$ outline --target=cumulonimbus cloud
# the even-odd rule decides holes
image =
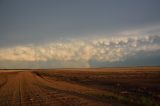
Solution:
[[[154,52],[160,50],[160,36],[156,35],[150,35],[145,36],[137,36],[131,37],[133,36],[127,36],[107,38],[103,38],[87,40],[73,40],[66,42],[56,42],[48,43],[44,45],[32,45],[34,44],[29,45],[17,46],[10,48],[1,48],[0,51],[0,61],[32,61],[30,62],[39,61],[49,61],[53,60],[62,61],[88,61],[93,59],[98,61],[102,61],[113,62],[122,61],[129,56],[131,56],[135,55],[140,52],[146,52],[144,53],[150,52]]]

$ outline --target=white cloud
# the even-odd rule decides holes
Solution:
[[[153,35],[155,36],[133,36],[135,37],[125,36],[109,38],[92,39],[87,41],[83,40],[73,40],[69,42],[55,42],[37,46],[33,45],[29,45],[18,46],[10,48],[1,48],[0,51],[0,61],[28,61],[32,62],[37,61],[50,61],[52,60],[62,62],[66,64],[68,62],[74,63],[70,61],[78,61],[87,63],[89,60],[93,59],[99,61],[104,61],[111,62],[122,61],[128,57],[128,56],[132,56],[135,55],[140,52],[154,52],[160,50],[160,36],[159,36]]]

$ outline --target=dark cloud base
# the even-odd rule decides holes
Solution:
[[[68,62],[68,61],[62,63],[62,61],[49,60],[49,61],[44,62],[44,61],[31,62],[23,61],[0,61],[0,68],[3,69],[30,69],[35,68],[35,69],[39,68],[43,69],[60,68],[85,68],[87,67],[87,63],[82,61],[80,66],[79,62],[80,63],[79,61],[72,61]],[[89,63],[88,63],[91,68],[104,67],[127,67],[144,66],[160,66],[160,55],[157,54],[157,52],[153,53],[147,53],[149,54],[140,53],[134,56],[130,57],[123,61],[115,62],[103,62],[95,60],[90,60]],[[86,65],[86,66],[84,65],[85,63]],[[158,52],[160,52],[159,50]],[[71,66],[73,67],[70,67]]]
[[[61,62],[63,61],[49,60],[47,61],[31,61],[33,62],[29,61],[31,62],[27,61],[0,61],[0,69],[46,69],[61,68],[83,68],[88,67],[88,63],[81,61],[83,62],[77,61],[65,61]]]
[[[90,62],[90,66],[93,67],[127,67],[142,66],[160,66],[160,55],[160,51],[149,53],[143,54],[145,53],[140,53],[134,56],[129,57],[126,59],[122,61],[116,62],[103,62],[92,60]],[[157,53],[158,52],[159,52],[159,54]]]

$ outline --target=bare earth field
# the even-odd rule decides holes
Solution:
[[[0,70],[0,106],[118,106],[129,105],[138,106],[136,105],[143,106],[160,106],[160,67],[137,67],[133,68],[118,68],[82,69],[69,69],[41,70]]]

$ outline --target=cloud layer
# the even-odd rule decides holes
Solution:
[[[122,36],[116,37],[104,38],[85,40],[74,40],[63,42],[57,42],[49,43],[42,45],[35,45],[31,44],[29,45],[17,46],[10,48],[1,48],[0,51],[0,61],[18,61],[35,62],[39,62],[44,61],[42,62],[54,61],[58,61],[58,63],[62,63],[66,64],[67,63],[72,63],[69,66],[73,67],[73,63],[78,62],[82,66],[84,66],[89,67],[89,62],[90,60],[94,60],[104,62],[115,62],[122,61],[128,58],[129,57],[137,55],[139,53],[145,53],[145,54],[157,51],[157,55],[160,50],[160,36],[156,35],[148,35],[146,36],[133,36],[135,37],[129,36]]]

